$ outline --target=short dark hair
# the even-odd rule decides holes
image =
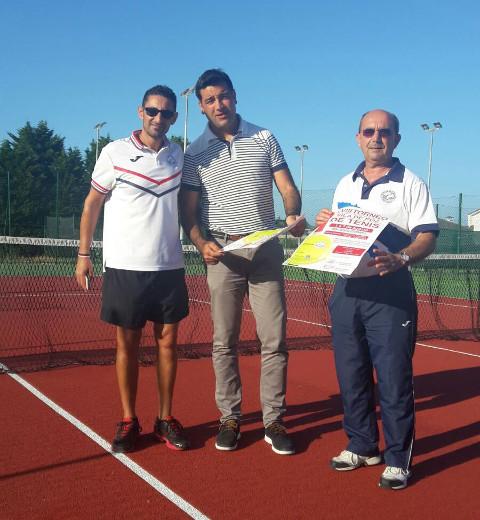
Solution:
[[[144,107],[147,100],[150,96],[162,96],[172,101],[172,102],[176,111],[177,99],[175,93],[169,87],[162,85],[157,85],[152,87],[146,91],[143,97],[142,102],[142,107]]]
[[[359,123],[359,127],[358,131],[360,134],[362,122],[365,116],[374,111],[379,110],[383,111],[384,112],[388,115],[392,122],[394,127],[395,133],[398,134],[399,132],[399,121],[398,117],[394,114],[385,110],[381,109],[376,109],[365,112],[362,116]]]
[[[209,86],[216,86],[224,84],[231,90],[235,90],[234,89],[232,82],[230,78],[223,70],[219,69],[210,69],[203,72],[198,79],[195,86],[195,93],[198,99],[201,100],[201,95],[199,91]]]

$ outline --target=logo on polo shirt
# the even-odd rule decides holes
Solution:
[[[383,202],[388,203],[392,203],[396,198],[396,194],[394,191],[390,190],[385,190],[387,191],[382,192],[380,196]]]
[[[135,162],[139,160],[141,158],[145,156],[140,155],[139,157],[138,154],[135,158],[131,158],[130,160],[131,162]]]

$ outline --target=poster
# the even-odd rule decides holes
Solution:
[[[382,250],[387,249],[377,238],[389,222],[386,217],[355,207],[345,207],[334,213],[326,223],[315,230],[303,241],[284,264],[299,267],[336,273],[342,275],[355,277],[372,275],[377,274],[376,269],[368,264],[372,259],[371,250],[375,247]]]

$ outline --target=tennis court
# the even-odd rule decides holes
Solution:
[[[223,453],[213,448],[218,416],[214,401],[214,379],[209,356],[211,333],[208,296],[202,264],[194,253],[186,249],[191,313],[181,332],[181,353],[174,408],[193,441],[193,449],[184,453],[174,452],[155,442],[150,434],[155,414],[155,369],[147,365],[141,369],[138,413],[143,429],[140,449],[128,456],[114,456],[108,451],[119,409],[114,370],[110,365],[114,354],[113,331],[99,322],[98,311],[101,278],[96,278],[88,294],[78,290],[72,277],[75,245],[9,244],[0,245],[0,329],[0,357],[4,373],[0,378],[1,396],[0,412],[8,425],[0,439],[1,512],[4,518],[276,518],[370,518],[374,513],[391,518],[476,518],[480,502],[476,489],[480,474],[480,418],[480,370],[478,258],[435,258],[414,271],[419,295],[420,333],[415,356],[417,435],[413,480],[407,489],[396,493],[376,488],[381,468],[366,468],[343,475],[330,470],[327,461],[344,447],[340,398],[335,377],[326,304],[332,287],[329,275],[287,271],[288,330],[290,354],[287,427],[293,433],[299,453],[291,457],[276,456],[264,441],[258,393],[259,360],[254,321],[246,302],[241,339],[241,368],[244,391],[242,442],[237,452]],[[141,358],[148,365],[154,356],[146,333]]]

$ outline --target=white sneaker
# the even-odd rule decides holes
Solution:
[[[380,487],[385,488],[396,490],[402,489],[407,487],[407,482],[411,475],[411,471],[402,469],[397,467],[387,466],[381,476],[379,484]]]
[[[333,469],[340,471],[347,471],[356,469],[363,466],[371,466],[376,465],[381,463],[381,455],[369,456],[364,456],[358,455],[352,452],[347,450],[343,450],[338,456],[332,458],[330,462]]]

